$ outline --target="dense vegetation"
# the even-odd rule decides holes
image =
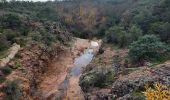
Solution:
[[[159,52],[156,49],[162,49],[162,46],[168,50],[168,46],[170,42],[170,0],[106,0],[69,0],[59,1],[37,2],[15,1],[7,2],[6,0],[2,0],[0,3],[0,52],[2,52],[9,48],[12,43],[17,43],[23,46],[30,44],[37,44],[35,43],[46,45],[44,46],[48,48],[52,46],[52,44],[58,42],[63,44],[67,44],[71,40],[73,36],[83,38],[91,39],[95,37],[102,38],[105,43],[109,43],[117,46],[120,48],[126,48],[130,47],[129,57],[132,62],[139,61],[141,64],[141,60],[151,59],[158,58],[156,55],[158,54],[162,54],[163,50]],[[145,44],[148,50],[153,50],[150,52],[153,56],[153,52],[157,54],[153,57],[142,49]],[[155,45],[152,47],[148,47],[148,44]],[[150,40],[157,41],[152,44]],[[144,51],[139,53],[137,53],[138,51]],[[157,38],[160,38],[160,43],[159,41]],[[145,36],[143,35],[151,35],[149,36]],[[142,35],[144,37],[141,39]],[[149,40],[150,41],[144,41]]]
[[[52,41],[58,40],[62,41],[65,36],[60,36],[56,30],[62,33],[72,33],[76,36],[83,38],[101,37],[105,37],[106,42],[117,44],[121,47],[124,47],[136,40],[142,35],[147,34],[154,34],[159,36],[163,42],[169,43],[170,33],[169,35],[170,29],[170,8],[170,4],[169,0],[108,0],[67,0],[67,1],[58,2],[60,1],[42,3],[40,2],[32,3],[34,2],[24,2],[18,1],[6,2],[4,1],[0,3],[1,12],[0,21],[0,32],[3,33],[1,37],[2,38],[0,42],[7,44],[10,44],[7,42],[15,42],[26,41],[25,38],[17,38],[20,37],[31,37],[37,41],[42,41],[48,44]],[[2,45],[1,49],[7,46],[6,45]]]
[[[119,61],[119,56],[112,59],[114,64],[111,68],[100,69],[95,68],[80,77],[81,82],[80,83],[84,91],[90,89],[93,87],[98,87],[103,88],[111,85],[119,73],[120,67],[127,65],[131,67],[134,65],[140,66],[145,64],[145,62],[161,62],[165,61],[170,58],[170,0],[59,0],[43,2],[16,1],[14,0],[9,1],[5,0],[0,0],[0,56],[14,43],[19,44],[24,47],[33,44],[37,44],[42,46],[49,51],[54,45],[52,44],[58,43],[62,45],[68,45],[74,36],[75,37],[89,39],[98,38],[103,40],[103,44],[109,44],[112,46],[120,48],[126,48],[129,50],[127,58],[123,57],[125,64],[121,64],[121,61]],[[16,81],[12,81],[7,83],[7,85],[3,91],[8,94],[7,99],[18,99],[20,95],[20,90]],[[3,74],[7,75],[11,73],[11,69],[9,67],[5,67],[0,69]],[[1,82],[5,81],[5,77],[1,77]]]
[[[143,66],[144,61],[150,61],[157,60],[157,61],[161,60],[167,56],[165,54],[167,53],[168,49],[165,44],[164,44],[161,42],[159,41],[161,40],[154,35],[146,35],[144,36],[138,39],[140,40],[133,42],[130,46],[130,48],[129,55],[133,62],[138,62],[142,64]]]

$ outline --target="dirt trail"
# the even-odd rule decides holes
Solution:
[[[59,94],[60,96],[60,91],[58,89],[60,85],[64,80],[70,68],[73,67],[74,58],[78,56],[78,54],[79,54],[84,51],[87,47],[89,47],[90,42],[87,40],[83,39],[79,39],[77,38],[74,43],[72,48],[69,50],[63,52],[58,55],[57,59],[54,59],[54,61],[51,61],[51,63],[48,68],[48,71],[42,76],[43,78],[43,80],[40,85],[40,90],[42,93],[44,97],[42,98],[47,98],[51,100],[55,99],[56,93],[57,95]]]

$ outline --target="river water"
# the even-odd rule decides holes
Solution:
[[[94,49],[98,48],[98,46],[94,46],[91,44],[89,48],[85,50],[84,51],[79,57],[75,58],[74,65],[70,71],[67,75],[65,79],[60,86],[59,90],[63,93],[68,89],[69,83],[71,81],[73,80],[69,80],[75,78],[79,78],[80,74],[81,76],[82,70],[82,69],[88,65],[92,60],[94,56]]]
[[[93,49],[86,49],[83,54],[79,57],[75,59],[74,66],[71,70],[70,75],[73,76],[79,76],[81,73],[82,68],[87,66],[92,60],[94,55],[93,53]]]

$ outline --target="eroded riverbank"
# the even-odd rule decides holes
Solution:
[[[41,48],[37,46],[33,46],[31,50],[25,49],[24,49],[20,51],[21,59],[18,59],[18,61],[22,66],[22,70],[16,70],[11,73],[7,78],[9,80],[19,79],[21,83],[20,86],[23,93],[22,97],[26,100],[56,100],[56,98],[59,98],[59,100],[63,100],[60,98],[63,97],[67,98],[67,97],[71,98],[77,93],[81,92],[81,89],[78,84],[82,66],[86,66],[92,59],[93,55],[97,52],[98,48],[93,49],[92,51],[90,47],[91,41],[84,39],[75,38],[75,39],[70,47],[58,46],[56,46],[55,54],[48,54]],[[67,83],[66,86],[62,86],[62,82]],[[79,97],[83,97],[83,93],[80,93]],[[68,79],[69,81],[66,80]],[[62,88],[64,87],[65,89]],[[72,91],[74,90],[75,92]]]
[[[42,97],[48,99],[52,100],[56,98],[60,98],[64,95],[63,94],[60,90],[61,83],[64,81],[67,75],[67,74],[72,67],[73,67],[74,63],[74,59],[78,56],[79,56],[82,51],[89,47],[90,43],[90,41],[88,40],[76,38],[72,46],[69,50],[65,51],[64,51],[57,56],[59,57],[54,58],[53,61],[52,60],[50,64],[49,62],[49,66],[46,73],[42,76],[43,78],[43,80],[40,85],[39,90],[40,91],[41,91],[44,97]]]
[[[40,90],[44,96],[43,98],[49,99],[52,100],[58,98],[60,99],[64,97],[67,98],[69,95],[69,98],[72,98],[73,94],[75,94],[78,92],[79,98],[81,93],[79,93],[81,90],[78,83],[79,82],[79,78],[81,74],[81,70],[83,66],[84,67],[88,64],[89,64],[92,59],[94,54],[98,51],[99,47],[93,48],[91,46],[91,41],[85,39],[81,39],[77,38],[74,43],[72,47],[69,51],[61,53],[60,54],[58,58],[59,59],[54,59],[51,63],[48,68],[48,70],[43,76],[43,80],[40,85]],[[73,90],[77,91],[77,92],[72,93],[74,92],[71,90]],[[81,97],[83,97],[82,95]],[[72,77],[73,76],[75,77]]]
[[[81,56],[76,58],[74,62],[74,66],[67,75],[67,77],[65,81],[64,81],[62,86],[64,86],[66,87],[63,87],[63,91],[65,88],[65,94],[64,99],[66,100],[70,99],[77,100],[84,100],[83,92],[82,91],[80,86],[79,85],[79,79],[81,75],[82,71],[82,69],[86,67],[92,60],[95,54],[99,49],[99,44],[100,44],[99,40],[98,42],[91,41],[90,45],[87,50],[86,48],[83,53],[82,52]]]

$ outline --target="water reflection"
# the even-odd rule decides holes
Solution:
[[[69,83],[71,77],[78,78],[78,77],[81,73],[83,67],[85,67],[92,61],[94,54],[94,49],[98,47],[98,43],[96,42],[91,42],[91,44],[89,48],[84,51],[80,57],[76,58],[74,62],[74,66],[73,67],[67,75],[65,79],[61,84],[59,88],[59,89],[63,94],[64,92],[68,87]]]
[[[70,74],[72,76],[79,76],[81,73],[81,69],[86,66],[92,61],[94,54],[93,53],[93,49],[86,49],[83,54],[79,57],[75,59],[74,66],[71,71]]]

